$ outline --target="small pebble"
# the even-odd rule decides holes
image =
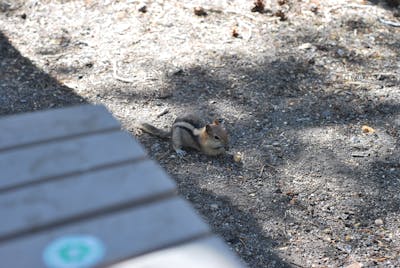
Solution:
[[[380,218],[379,218],[375,220],[375,225],[380,226],[382,226],[384,223],[382,219]]]
[[[206,16],[208,15],[204,8],[200,7],[195,7],[194,10],[194,14],[198,16]]]
[[[317,13],[318,11],[318,6],[315,4],[311,4],[310,9],[313,13]]]
[[[365,125],[363,125],[362,128],[362,132],[367,134],[371,134],[375,132],[375,128],[374,130],[372,127]]]
[[[211,209],[216,210],[219,208],[218,204],[214,203],[210,205]]]
[[[233,160],[238,163],[239,162],[241,162],[242,158],[242,154],[240,152],[236,152],[233,156]]]
[[[340,57],[342,57],[346,54],[345,53],[343,49],[339,49],[338,48],[337,53]]]
[[[329,228],[327,228],[322,231],[322,232],[326,234],[331,234],[332,232],[333,231]]]
[[[332,239],[327,235],[326,235],[322,237],[324,241],[329,242],[331,242]]]
[[[138,10],[139,12],[146,13],[147,11],[147,6],[146,5],[142,5]]]
[[[236,38],[240,37],[239,36],[238,30],[237,27],[234,27],[232,31],[232,36]]]
[[[298,46],[298,49],[303,50],[307,50],[312,48],[313,47],[311,43],[303,43],[302,45]]]

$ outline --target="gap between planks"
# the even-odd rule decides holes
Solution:
[[[45,140],[41,140],[33,142],[19,144],[8,147],[1,148],[0,150],[0,154],[4,152],[21,149],[23,148],[35,146],[43,144],[61,141],[67,141],[73,139],[99,134],[105,134],[105,133],[121,131],[121,127],[111,127],[113,128],[102,129],[104,130],[89,131],[84,133],[74,134],[62,136],[51,138],[49,138]]]
[[[28,228],[22,231],[7,234],[0,237],[0,244],[5,243],[11,240],[34,234],[39,233],[43,231],[49,231],[60,227],[61,226],[79,222],[100,217],[114,213],[120,212],[124,210],[136,208],[142,206],[160,202],[173,198],[177,196],[177,191],[178,190],[174,189],[158,195],[145,197],[139,200],[135,199],[136,200],[127,201],[121,204],[114,205],[107,207],[100,208],[83,214],[79,214],[74,216],[49,223],[44,224],[40,226]]]
[[[128,164],[133,164],[144,161],[148,159],[147,154],[143,156],[137,157],[118,162],[103,164],[91,167],[85,170],[76,171],[52,176],[45,177],[41,177],[40,179],[32,181],[25,182],[6,187],[0,188],[0,194],[9,191],[11,191],[25,187],[45,183],[53,180],[60,179],[67,179],[74,176],[85,174],[92,172],[99,171]]]

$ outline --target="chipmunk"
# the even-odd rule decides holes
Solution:
[[[189,115],[182,117],[178,117],[173,124],[170,131],[165,131],[147,123],[140,124],[140,129],[150,134],[163,138],[172,138],[172,145],[178,156],[182,157],[186,155],[186,152],[182,148],[192,148],[202,152],[207,155],[214,156],[224,153],[228,148],[228,134],[221,119],[214,120],[213,123],[204,125],[201,119],[194,115]]]

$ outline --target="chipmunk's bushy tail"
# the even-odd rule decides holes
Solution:
[[[171,131],[166,131],[158,128],[154,126],[147,123],[143,123],[140,125],[140,129],[144,130],[143,131],[158,137],[163,139],[167,139],[171,138]]]

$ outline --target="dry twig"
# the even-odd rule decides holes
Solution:
[[[166,109],[164,111],[157,115],[157,119],[158,118],[170,112],[168,111],[170,110]]]
[[[264,171],[265,165],[263,165],[260,171],[259,177],[261,177],[262,176]]]
[[[396,22],[387,20],[380,18],[377,19],[383,24],[394,27],[400,27],[400,22]]]

